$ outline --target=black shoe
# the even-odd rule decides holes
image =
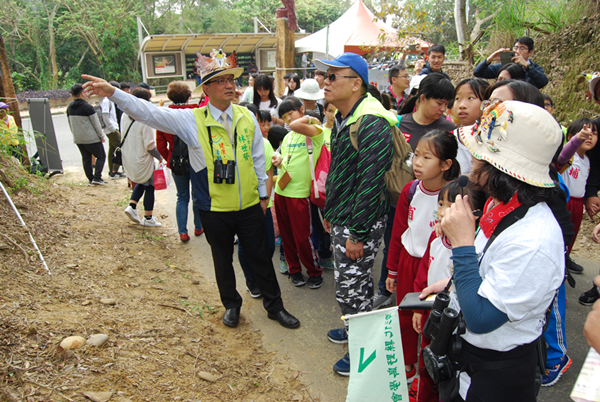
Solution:
[[[581,295],[579,299],[579,303],[585,306],[590,306],[594,304],[598,299],[600,295],[596,286],[594,285],[590,290],[582,294]]]
[[[268,312],[268,318],[273,320],[277,320],[283,327],[292,329],[299,328],[300,324],[299,320],[284,309],[276,313]]]
[[[258,287],[253,279],[250,279],[246,281],[246,287],[249,292],[251,297],[254,298],[259,298],[263,295],[262,294]]]
[[[323,283],[323,280],[321,275],[316,275],[318,276],[310,276],[308,280],[308,284],[310,289],[317,289],[321,287]]]
[[[224,315],[222,320],[225,325],[231,327],[235,327],[237,326],[239,322],[240,308],[234,308],[230,309],[227,309]]]
[[[292,284],[297,287],[304,286],[306,283],[306,281],[304,277],[301,272],[296,272],[298,273],[291,274],[290,277],[292,281]]]
[[[581,274],[584,272],[584,268],[580,265],[574,262],[570,257],[571,256],[567,256],[566,259],[566,266],[568,270],[572,273],[577,274]]]

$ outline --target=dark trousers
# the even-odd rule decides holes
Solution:
[[[535,387],[535,370],[537,363],[537,349],[536,342],[519,346],[507,352],[501,352],[477,348],[463,340],[461,353],[458,358],[459,363],[482,364],[488,363],[497,364],[505,360],[513,360],[517,362],[509,367],[493,370],[483,370],[470,373],[471,383],[465,401],[460,396],[452,402],[502,402],[511,401],[536,402]]]
[[[275,313],[284,309],[280,289],[277,280],[271,258],[272,254],[268,246],[265,219],[261,206],[258,204],[242,211],[222,212],[200,211],[200,216],[208,243],[210,244],[213,258],[217,285],[219,289],[221,300],[226,309],[240,308],[242,304],[242,298],[236,289],[236,282],[233,263],[234,234],[238,236],[240,243],[243,244],[245,257],[253,277],[263,296],[263,305],[267,311]]]
[[[320,216],[319,213],[319,208],[315,205],[311,203],[311,213],[312,229],[311,238],[315,247],[318,251],[318,254],[321,259],[326,260],[332,258],[332,251],[330,250],[331,242],[330,238],[330,234],[326,232],[321,221],[322,211]]]
[[[106,154],[102,142],[99,142],[91,144],[77,144],[78,147],[82,156],[82,161],[85,174],[90,183],[93,179],[101,180],[103,167],[106,160]],[[92,163],[92,156],[96,157],[96,162],[94,166]]]
[[[271,209],[267,208],[265,216],[265,222],[267,234],[267,241],[269,252],[269,257],[272,259],[275,249],[275,242],[273,221],[272,216]],[[246,259],[244,252],[242,248],[242,243],[241,240],[238,244],[238,256],[239,262],[242,268],[246,280],[251,280],[253,279],[251,270]]]
[[[388,276],[387,261],[388,249],[391,239],[393,224],[395,217],[396,208],[391,206],[388,216],[385,234],[384,235],[384,242],[385,246],[383,250],[383,259],[381,269],[381,275],[378,284],[379,289],[381,294],[385,296],[389,296],[392,294],[387,291],[385,283]]]
[[[130,199],[139,202],[143,194],[144,198],[144,203],[143,201],[145,211],[153,211],[154,204],[155,200],[155,187],[152,185],[146,185],[138,183],[134,188],[131,195]]]
[[[112,158],[116,149],[120,146],[121,140],[121,136],[120,131],[116,130],[106,135],[108,139],[109,143],[108,152],[108,166],[110,172],[116,172],[119,168],[120,165],[112,163]]]

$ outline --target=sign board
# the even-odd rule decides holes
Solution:
[[[380,92],[386,89],[389,85],[389,79],[388,70],[369,69],[368,74],[369,83],[375,85]]]
[[[27,101],[31,124],[37,147],[37,151],[41,162],[47,166],[49,174],[58,173],[63,173],[63,168],[54,128],[49,102],[46,97],[41,99],[28,99]]]
[[[174,54],[167,55],[153,55],[153,66],[155,74],[159,75],[172,74],[176,74],[176,58]]]

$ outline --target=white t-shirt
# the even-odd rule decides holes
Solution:
[[[240,98],[240,102],[247,102],[252,103],[253,101],[254,88],[250,86],[248,86]]]
[[[443,279],[449,278],[452,274],[453,262],[451,258],[452,254],[452,247],[444,236],[442,237],[438,237],[431,242],[429,256],[430,262],[427,281],[428,287]]]
[[[144,183],[149,180],[154,171],[154,157],[147,152],[156,148],[156,131],[152,128],[139,122],[134,122],[122,146],[122,156],[123,166],[125,173],[130,180],[137,183]],[[132,123],[131,119],[127,114],[123,114],[121,118],[121,122],[124,132],[128,129]]]
[[[116,114],[116,110],[115,105],[112,101],[107,98],[103,98],[100,104],[102,112],[106,127],[103,130],[104,134],[106,135],[118,130],[118,124]],[[108,122],[106,119],[106,115],[108,115]]]
[[[410,255],[417,258],[422,258],[427,248],[430,236],[434,226],[437,221],[435,215],[438,204],[438,198],[439,190],[434,192],[426,190],[421,180],[416,189],[412,200],[409,205],[408,222],[408,228],[401,237],[403,246]]]
[[[458,146],[457,159],[460,165],[461,169],[461,175],[465,175],[467,176],[471,173],[472,161],[471,154],[466,146],[463,144],[461,142],[458,135],[458,130],[454,130],[454,134],[458,142]]]
[[[561,174],[563,180],[570,191],[571,197],[580,198],[584,198],[586,184],[590,171],[590,161],[586,154],[581,158],[577,152],[574,155],[573,163],[570,168]]]
[[[483,281],[478,290],[479,295],[486,298],[499,310],[507,314],[509,321],[490,333],[482,334],[474,334],[468,330],[463,336],[470,344],[480,348],[501,351],[509,351],[520,345],[531,343],[541,335],[545,321],[545,313],[564,277],[564,245],[561,229],[549,207],[544,203],[539,203],[529,209],[524,218],[513,224],[500,234],[486,252],[480,264],[479,271]],[[480,230],[475,240],[476,251],[480,256],[488,240]]]
[[[272,116],[278,118],[280,117],[278,113],[278,108],[281,103],[282,102],[280,98],[276,98],[277,100],[277,106],[275,107],[270,107],[271,101],[269,100],[265,102],[260,102],[259,106],[259,110],[268,110]]]

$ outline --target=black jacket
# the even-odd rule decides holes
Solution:
[[[426,75],[434,72],[431,67],[429,62],[423,68],[421,73],[418,75]],[[445,78],[450,80],[450,77],[445,73],[441,70],[438,72],[441,73]]]
[[[548,79],[542,67],[530,61],[530,66],[526,69],[525,69],[527,77],[526,81],[540,89],[548,84]],[[473,72],[474,76],[479,78],[496,79],[502,66],[502,63],[492,64],[487,64],[487,60],[484,60],[476,66]]]

